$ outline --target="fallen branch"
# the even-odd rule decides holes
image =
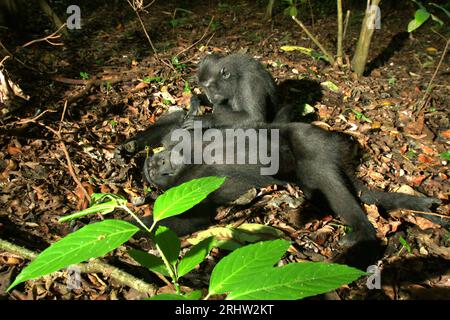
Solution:
[[[99,86],[104,83],[108,82],[112,85],[116,83],[129,80],[133,78],[134,74],[130,74],[126,76],[108,79],[92,79],[88,80],[76,79],[65,78],[60,76],[55,76],[51,77],[52,80],[67,84],[76,85],[85,85],[85,88],[78,93],[72,96],[68,97],[67,103],[70,104],[88,94],[90,90],[93,86]]]
[[[81,263],[77,265],[82,273],[101,273],[106,276],[118,281],[124,285],[128,286],[142,293],[148,294],[150,296],[155,295],[158,289],[155,285],[147,283],[119,269],[97,259],[93,259],[87,263]],[[37,257],[38,253],[16,245],[4,240],[0,239],[0,249],[9,253],[14,254],[26,259],[31,260],[35,259]]]

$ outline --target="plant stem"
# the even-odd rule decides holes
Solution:
[[[211,294],[209,293],[208,293],[203,300],[208,300]]]
[[[155,223],[153,223],[152,228],[149,229],[139,218],[136,214],[129,209],[126,205],[125,205],[118,207],[124,210],[132,216],[142,228],[150,234],[153,228]]]
[[[447,51],[450,41],[450,37],[447,41],[444,49],[439,62],[431,79],[428,85],[425,93],[419,104],[419,106],[417,109],[416,114],[420,113],[421,109],[422,110],[426,103],[428,96],[430,95],[431,89],[432,84],[443,61]]]
[[[344,22],[343,39],[343,43],[345,38],[346,37],[347,29],[349,21],[350,15],[350,10],[347,10],[346,15]]]
[[[343,47],[342,45],[343,41],[343,21],[342,4],[342,0],[337,0],[337,11],[338,25],[337,46],[337,61],[338,65],[342,65]]]
[[[317,38],[313,36],[309,30],[304,26],[302,22],[297,19],[296,17],[292,16],[292,18],[305,32],[310,38],[319,48],[325,56],[326,56],[330,63],[334,63],[334,59],[333,57],[323,46],[317,39]]]
[[[181,294],[181,292],[179,284],[177,280],[177,276],[176,271],[167,259],[158,244],[156,244],[156,248],[160,254],[163,261],[168,271],[176,290],[177,295],[178,294]]]

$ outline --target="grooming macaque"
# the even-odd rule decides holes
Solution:
[[[157,186],[166,189],[195,178],[213,175],[232,177],[228,184],[216,191],[214,196],[208,199],[210,207],[218,207],[242,195],[242,186],[260,187],[275,181],[296,183],[303,191],[306,198],[319,206],[329,208],[347,224],[352,227],[353,232],[347,235],[342,243],[349,247],[359,242],[376,241],[375,230],[367,218],[361,206],[361,202],[378,205],[387,210],[402,208],[428,212],[431,207],[440,203],[438,199],[423,197],[417,197],[399,193],[392,193],[368,189],[362,182],[356,179],[355,170],[358,162],[357,153],[357,145],[347,136],[341,133],[329,132],[313,125],[303,123],[271,124],[261,123],[250,127],[256,130],[267,129],[270,133],[266,142],[265,150],[271,150],[271,159],[278,158],[280,171],[270,176],[261,175],[261,170],[264,166],[260,162],[251,164],[194,164],[190,161],[183,163],[178,159],[187,159],[177,151],[174,156],[174,147],[165,141],[166,150],[156,154],[146,160],[144,171],[147,180]],[[240,145],[235,152],[245,153],[245,159],[250,159],[252,150],[257,143],[246,143],[243,150]],[[179,223],[173,230],[181,235],[191,232],[192,228],[188,224]],[[211,212],[204,212],[204,220],[197,216],[196,224],[206,226],[210,221]],[[226,157],[226,148],[236,141],[225,141],[222,154]],[[168,219],[168,223],[173,224],[179,217]],[[202,144],[207,146],[213,142],[202,140]],[[225,129],[221,129],[222,135],[226,136]],[[273,136],[278,131],[280,136],[275,135],[275,142]],[[274,144],[279,146],[275,149],[271,148]],[[256,147],[261,148],[261,140]]]
[[[183,127],[187,129],[192,129],[192,122],[201,118],[204,128],[213,128],[234,126],[238,123],[244,125],[250,125],[257,122],[271,122],[278,106],[277,87],[275,81],[267,70],[257,61],[247,55],[239,54],[233,54],[226,56],[220,56],[216,54],[207,55],[200,63],[197,74],[197,81],[203,89],[207,99],[213,108],[212,114],[196,116],[200,103],[206,101],[194,95],[191,100],[191,108]]]
[[[180,128],[192,129],[193,121],[201,119],[205,129],[211,128],[248,126],[258,122],[268,122],[272,121],[277,110],[278,102],[276,83],[268,71],[257,61],[247,55],[239,54],[234,54],[222,57],[214,53],[205,57],[199,64],[197,75],[198,82],[206,93],[201,95],[193,95],[190,102],[191,106],[187,115],[181,112],[165,116],[158,120],[158,130],[145,130],[118,147],[115,152],[115,158],[121,160],[126,156],[132,155],[144,149],[145,146],[154,147],[161,144],[162,138],[173,129]],[[213,113],[198,116],[200,104],[213,106]]]

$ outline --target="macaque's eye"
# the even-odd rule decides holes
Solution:
[[[220,72],[222,76],[223,79],[228,79],[230,77],[230,73],[228,72],[226,68],[222,68]]]

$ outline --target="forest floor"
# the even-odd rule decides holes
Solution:
[[[290,80],[300,80],[296,90],[284,93],[288,100],[301,106],[306,103],[314,108],[311,118],[318,126],[351,134],[361,144],[364,154],[358,174],[369,186],[391,191],[416,192],[441,199],[443,203],[435,213],[448,215],[450,187],[449,180],[449,64],[446,58],[433,81],[433,89],[423,108],[413,109],[421,100],[443,52],[446,40],[425,26],[411,37],[404,31],[414,10],[393,10],[383,15],[381,30],[374,32],[367,77],[357,78],[345,68],[336,68],[298,52],[284,52],[280,48],[285,45],[297,45],[310,48],[315,46],[290,18],[281,14],[276,15],[271,23],[262,20],[264,9],[255,2],[237,1],[217,3],[213,1],[193,1],[188,12],[178,10],[174,19],[176,4],[154,4],[142,17],[159,54],[156,58],[135,14],[126,4],[116,7],[97,4],[83,11],[82,28],[61,46],[52,46],[43,41],[23,48],[19,46],[45,33],[16,35],[0,29],[2,44],[24,64],[12,59],[4,63],[12,79],[31,97],[26,106],[12,110],[3,109],[0,118],[0,238],[38,252],[75,229],[100,218],[91,216],[71,224],[58,222],[59,217],[86,208],[88,204],[70,172],[62,143],[49,128],[61,132],[74,172],[88,192],[109,192],[126,196],[132,209],[140,215],[151,215],[153,203],[137,206],[132,205],[133,199],[144,197],[146,192],[153,192],[141,177],[142,156],[123,166],[112,161],[115,147],[152,123],[169,108],[185,108],[190,98],[184,89],[187,81],[194,90],[196,63],[209,52],[247,52],[265,65],[280,85]],[[448,230],[405,210],[383,214],[374,206],[364,206],[386,248],[377,265],[382,269],[381,290],[368,290],[365,278],[318,299],[450,299],[450,234]],[[284,261],[328,261],[336,255],[337,242],[343,233],[342,222],[323,211],[320,217],[305,216],[309,208],[297,209],[295,199],[301,191],[290,185],[268,187],[257,192],[252,206],[233,210],[226,223],[233,220],[263,223],[279,229],[294,243]],[[3,291],[29,261],[0,249],[0,298],[9,299],[91,299],[140,298],[139,293],[101,274],[83,274],[81,289],[69,290],[65,285],[67,273],[60,272],[19,285],[9,295]],[[313,22],[309,13],[300,16],[327,48],[334,51],[336,23],[335,16],[316,13]],[[137,268],[121,247],[104,259],[147,281],[157,281],[164,292],[171,289],[142,268]],[[210,271],[223,253],[214,248],[210,258],[183,280],[183,285],[196,289],[206,289]],[[354,15],[350,21],[344,45],[351,55],[357,39],[362,17]],[[151,245],[146,239],[131,240],[130,246],[149,249]],[[60,121],[65,102],[69,101],[62,123]],[[125,213],[115,212],[114,217],[125,218]]]

